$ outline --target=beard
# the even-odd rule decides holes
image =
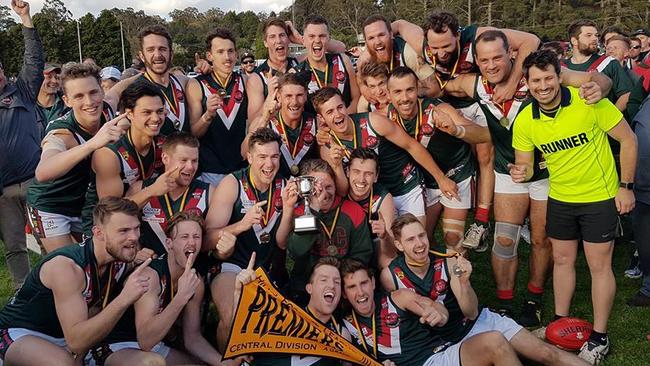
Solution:
[[[132,255],[128,255],[123,253],[122,246],[123,243],[115,243],[111,240],[107,238],[106,244],[106,251],[117,261],[128,263],[133,262],[134,259],[137,252],[137,242],[136,245]]]
[[[168,59],[164,58],[165,63],[165,67],[164,71],[161,72],[155,71],[154,66],[154,61],[152,60],[146,60],[144,61],[145,67],[145,69],[157,74],[162,75],[168,72],[171,67],[170,62]]]
[[[583,55],[586,56],[590,56],[598,51],[598,46],[596,45],[583,44],[579,43],[578,46],[578,52]]]

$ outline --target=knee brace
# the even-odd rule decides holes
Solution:
[[[453,233],[458,235],[459,239],[457,243],[446,243],[450,245],[455,246],[462,242],[464,238],[465,221],[461,220],[450,219],[446,219],[442,218],[442,229],[444,237],[448,233]]]
[[[495,225],[494,241],[492,251],[495,256],[502,259],[511,259],[517,257],[517,249],[520,237],[521,225],[517,225],[503,222],[496,222]],[[499,238],[512,240],[513,244],[509,246],[505,246],[499,243]]]

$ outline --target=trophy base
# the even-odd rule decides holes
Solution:
[[[317,231],[316,220],[315,216],[302,216],[294,219],[294,232],[300,233]]]

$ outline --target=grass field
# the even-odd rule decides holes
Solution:
[[[612,343],[612,348],[604,366],[650,366],[650,343],[646,338],[646,334],[650,333],[650,308],[633,308],[626,305],[625,301],[637,292],[641,281],[624,278],[622,274],[629,261],[631,247],[630,243],[622,243],[616,246],[614,254],[614,267],[617,283],[617,293],[611,318],[609,332]],[[490,257],[489,252],[480,254],[474,253],[471,258],[474,268],[472,276],[472,282],[481,302],[489,306],[496,305],[493,279],[489,262]],[[577,266],[578,277],[571,315],[591,320],[591,309],[590,278],[584,256],[580,255]],[[528,270],[527,261],[530,247],[523,242],[520,246],[520,271],[518,275],[515,301],[518,312],[525,293]],[[11,280],[4,261],[0,261],[0,305],[4,306],[13,292]],[[547,293],[544,299],[544,312],[543,319],[546,324],[553,318],[553,302],[550,280],[547,285]],[[32,264],[37,261],[39,257],[31,253]],[[0,255],[4,255],[4,247],[0,247]]]

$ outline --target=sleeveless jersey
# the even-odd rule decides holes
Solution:
[[[479,104],[486,117],[490,133],[495,150],[495,159],[494,168],[498,173],[505,174],[509,174],[508,164],[515,161],[512,143],[513,125],[516,117],[520,111],[532,101],[523,77],[519,84],[513,98],[500,105],[492,103],[493,88],[481,75],[477,75],[474,88],[475,92],[474,98]],[[535,181],[549,177],[541,152],[535,149],[533,166],[534,172],[530,182]]]
[[[268,95],[268,80],[272,77],[277,75],[279,76],[285,73],[291,72],[295,72],[299,67],[299,63],[296,58],[291,57],[287,57],[287,68],[285,71],[273,69],[268,65],[268,60],[266,60],[260,65],[256,67],[254,71],[259,75],[262,81],[264,97],[266,98]]]
[[[406,46],[406,41],[402,37],[398,35],[393,38],[392,52],[392,56],[389,66],[389,72],[398,67],[403,66],[407,66],[406,61],[404,57],[404,49]]]
[[[388,267],[392,276],[395,285],[397,289],[405,288],[414,290],[418,294],[443,304],[449,313],[449,317],[448,321],[444,326],[434,328],[433,332],[437,335],[441,336],[445,341],[455,343],[461,340],[471,329],[475,322],[465,317],[451,288],[450,283],[450,276],[445,257],[437,257],[434,253],[429,253],[430,265],[428,271],[423,279],[414,273],[408,266],[404,255],[400,255],[391,262]]]
[[[195,79],[200,82],[202,93],[202,109],[206,110],[207,97],[214,94],[218,95],[220,90],[226,90],[226,95],[223,99],[224,103],[223,107],[218,109],[216,114],[206,132],[200,139],[199,168],[201,172],[224,174],[228,174],[244,166],[244,162],[241,156],[241,144],[246,136],[247,120],[247,109],[248,101],[245,89],[245,81],[239,72],[233,72],[224,86],[219,83],[213,73],[206,75],[200,75]]]
[[[461,182],[471,176],[475,172],[476,168],[470,145],[464,141],[439,130],[435,126],[435,122],[433,118],[433,112],[436,106],[443,102],[438,99],[425,98],[418,100],[418,114],[415,119],[407,120],[402,119],[391,103],[389,107],[389,112],[388,117],[403,128],[410,136],[422,144],[429,152],[436,163],[445,174],[448,177],[457,183]],[[427,171],[423,170],[422,173],[425,179],[425,183],[428,188],[438,188],[437,182]]]
[[[255,224],[248,230],[238,235],[236,239],[235,250],[231,257],[225,260],[242,268],[246,268],[252,252],[256,251],[256,266],[263,266],[268,272],[270,269],[272,256],[278,248],[276,242],[275,236],[281,220],[282,212],[282,200],[281,193],[285,184],[284,180],[277,175],[268,190],[264,192],[257,191],[250,179],[250,167],[231,173],[238,182],[238,196],[232,209],[229,225],[239,222],[245,215],[257,202],[266,200],[267,204],[262,207],[264,213],[268,218],[265,222]],[[268,237],[268,243],[263,241]]]
[[[252,363],[250,364],[253,366],[340,366],[343,362],[340,360],[323,357],[300,355],[292,355],[277,353],[268,353],[264,354],[256,354]],[[332,316],[329,321],[324,325],[341,335],[342,329],[340,323]],[[304,309],[311,315],[312,315],[307,307]]]
[[[49,107],[44,107],[38,102],[35,104],[36,118],[37,123],[40,133],[41,140],[45,135],[45,131],[49,122],[57,119],[62,117],[71,110],[66,106],[62,99],[62,95],[59,91],[55,96],[55,100],[53,105]]]
[[[563,64],[568,68],[572,70],[586,72],[599,72],[609,77],[612,81],[612,86],[607,97],[612,103],[616,103],[617,99],[622,95],[633,90],[634,82],[629,76],[617,60],[610,56],[594,53],[586,62],[579,64],[572,63],[570,58],[563,60]]]
[[[162,148],[165,138],[161,136],[154,137],[153,142],[146,156],[139,156],[132,143],[129,132],[114,143],[106,146],[117,156],[120,167],[120,175],[123,185],[123,196],[136,181],[141,180],[155,179],[164,172],[164,167],[162,161]],[[82,224],[85,234],[90,236],[93,223],[92,212],[98,201],[98,196],[96,184],[96,179],[92,179],[89,184],[85,197],[84,207],[82,210]],[[140,171],[144,169],[144,173]]]
[[[43,182],[35,181],[28,189],[27,202],[30,206],[42,211],[73,217],[80,217],[88,184],[94,179],[91,166],[92,153],[62,176],[53,180]],[[65,129],[71,133],[78,145],[82,145],[94,136],[84,130],[75,119],[74,113],[71,111],[63,117],[50,122],[46,132]],[[100,120],[100,126],[113,117],[113,112],[108,104],[104,103],[104,108]]]
[[[142,209],[141,228],[141,243],[144,247],[152,249],[156,254],[160,256],[166,253],[164,246],[166,238],[165,232],[169,221],[175,213],[182,211],[193,211],[199,213],[204,219],[207,213],[210,197],[209,198],[210,184],[194,179],[184,193],[174,201],[168,194],[162,196],[154,197],[147,202]],[[143,182],[143,186],[148,186],[154,183],[153,179]]]
[[[146,72],[137,79],[139,81],[144,80],[148,81],[160,89],[163,94],[166,112],[166,117],[159,135],[166,136],[178,131],[190,132],[190,127],[189,114],[187,109],[185,92],[179,80],[173,74],[169,73],[169,85],[165,87],[153,81],[147,72]]]
[[[349,153],[357,147],[371,148],[379,155],[379,183],[386,187],[393,196],[399,196],[409,192],[420,184],[421,177],[417,165],[406,151],[397,146],[376,132],[372,127],[370,122],[369,113],[360,113],[349,115],[354,123],[356,140],[349,141],[341,139],[342,144],[346,147]],[[344,165],[350,164],[346,157],[344,158]]]
[[[282,139],[282,143],[280,147],[281,156],[280,163],[279,175],[284,178],[288,178],[292,175],[297,175],[300,173],[295,170],[299,165],[301,161],[319,157],[318,144],[314,143],[317,130],[317,125],[316,118],[312,115],[304,113],[300,125],[295,129],[291,129],[287,124],[283,122],[279,111],[269,122],[269,127],[275,131]]]
[[[345,105],[349,107],[352,101],[352,97],[349,72],[346,68],[343,58],[340,54],[331,54],[327,53],[326,58],[327,64],[325,72],[312,68],[307,59],[300,64],[300,70],[310,73],[311,77],[310,81],[307,87],[308,94],[310,99],[305,105],[305,109],[309,112],[315,114],[311,101],[311,96],[317,91],[326,86],[336,87],[341,92]]]
[[[374,355],[378,361],[390,360],[399,365],[421,365],[434,354],[433,350],[438,344],[443,343],[439,337],[433,337],[428,327],[420,323],[418,316],[397,306],[388,294],[376,292],[374,296],[375,306],[374,319],[356,314],[344,317],[344,325],[351,334],[353,343],[370,355]],[[374,354],[376,344],[376,356]]]
[[[380,208],[385,198],[389,192],[380,183],[374,183],[370,194],[365,198],[357,201],[357,200],[352,199],[348,193],[348,199],[360,205],[369,218],[374,214],[378,214]],[[371,196],[372,198],[372,204],[371,201]]]
[[[106,270],[101,276],[97,271],[96,259],[93,251],[94,245],[91,238],[82,243],[70,245],[57,250],[45,256],[39,264],[31,271],[22,287],[9,302],[0,313],[0,328],[24,328],[43,333],[56,338],[63,338],[64,336],[56,311],[53,292],[41,282],[40,273],[43,264],[58,256],[63,256],[69,258],[82,269],[85,275],[85,286],[82,294],[89,310],[89,314],[95,314],[103,309],[118,293],[116,283],[122,279],[127,267],[126,263],[120,262],[114,262],[108,265]]]

